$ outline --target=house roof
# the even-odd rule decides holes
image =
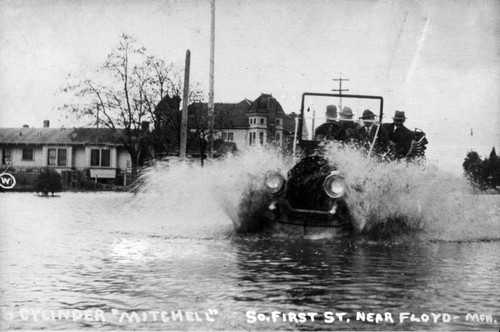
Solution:
[[[214,127],[219,128],[223,128],[227,127],[234,128],[248,128],[249,124],[248,119],[245,113],[249,105],[246,99],[236,104],[220,104],[214,107],[216,111]]]
[[[24,127],[20,128],[0,128],[0,143],[9,144],[97,144],[111,144],[113,145],[120,144],[119,136],[110,129],[104,128],[27,128]]]
[[[277,116],[278,115],[282,117],[286,115],[285,114],[282,107],[276,99],[270,94],[261,94],[258,98],[253,101],[249,107],[247,113],[263,113],[267,114],[271,111],[275,111]]]
[[[258,98],[253,101],[245,98],[245,99],[238,103],[214,103],[214,128],[219,129],[236,129],[241,128],[245,129],[249,128],[248,118],[249,114],[260,114],[267,115],[270,111],[274,111],[279,117],[284,119],[284,129],[290,132],[294,130],[293,119],[290,121],[284,112],[282,107],[276,99],[269,94],[261,94]],[[203,121],[206,121],[206,116],[208,108],[208,103],[196,103],[191,105],[190,106],[190,121],[194,121],[191,113],[194,108],[198,107],[203,117]],[[195,126],[195,122],[190,122],[190,127]]]
[[[248,128],[249,124],[246,114],[249,105],[246,99],[238,103],[214,103],[214,128],[218,129],[225,128],[231,129],[242,128]],[[207,121],[206,116],[208,113],[208,103],[195,103],[189,106],[189,111],[190,117],[189,126],[194,127],[196,126],[194,122],[193,113],[192,114],[194,108],[198,108],[201,112],[204,121]]]

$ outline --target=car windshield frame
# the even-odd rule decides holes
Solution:
[[[295,125],[294,136],[293,152],[295,156],[297,146],[303,145],[313,141],[304,138],[304,122],[306,118],[305,115],[306,108],[305,105],[306,97],[327,97],[347,99],[363,99],[378,100],[379,104],[378,121],[375,122],[382,125],[384,100],[382,96],[366,95],[344,94],[316,93],[312,92],[306,92],[302,94],[300,115],[296,119]]]

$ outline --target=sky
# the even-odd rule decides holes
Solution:
[[[305,91],[328,93],[340,87],[332,79],[342,77],[350,80],[343,85],[350,93],[383,96],[386,122],[390,122],[395,110],[405,111],[409,128],[420,128],[426,132],[429,140],[428,157],[445,168],[458,171],[467,151],[473,150],[486,157],[494,146],[500,153],[500,0],[442,0],[438,1],[378,0],[215,0],[215,73],[214,94],[215,102],[238,102],[246,98],[254,100],[262,93],[271,93],[282,105],[286,113],[299,112],[301,95]],[[204,0],[58,0],[0,0],[0,127],[42,126],[43,120],[50,120],[51,127],[72,126],[58,110],[66,99],[58,91],[67,81],[67,75],[85,77],[102,64],[124,33],[134,36],[151,53],[183,68],[186,49],[191,51],[191,81],[198,81],[208,94],[210,41],[210,0]]]

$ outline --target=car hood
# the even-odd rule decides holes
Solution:
[[[309,156],[304,158],[293,167],[288,173],[285,191],[285,199],[287,199],[291,207],[298,209],[323,210],[328,211],[333,207],[334,200],[327,195],[322,187],[325,179],[335,168],[324,158],[320,156]]]

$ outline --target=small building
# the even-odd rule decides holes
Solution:
[[[8,165],[10,173],[16,174],[16,179],[22,183],[24,178],[28,183],[34,179],[39,172],[45,168],[53,168],[63,175],[63,184],[67,187],[76,186],[81,177],[101,182],[114,183],[130,166],[130,155],[120,142],[119,138],[111,129],[83,128],[49,128],[49,121],[44,121],[44,128],[0,128],[0,158],[3,171]]]

